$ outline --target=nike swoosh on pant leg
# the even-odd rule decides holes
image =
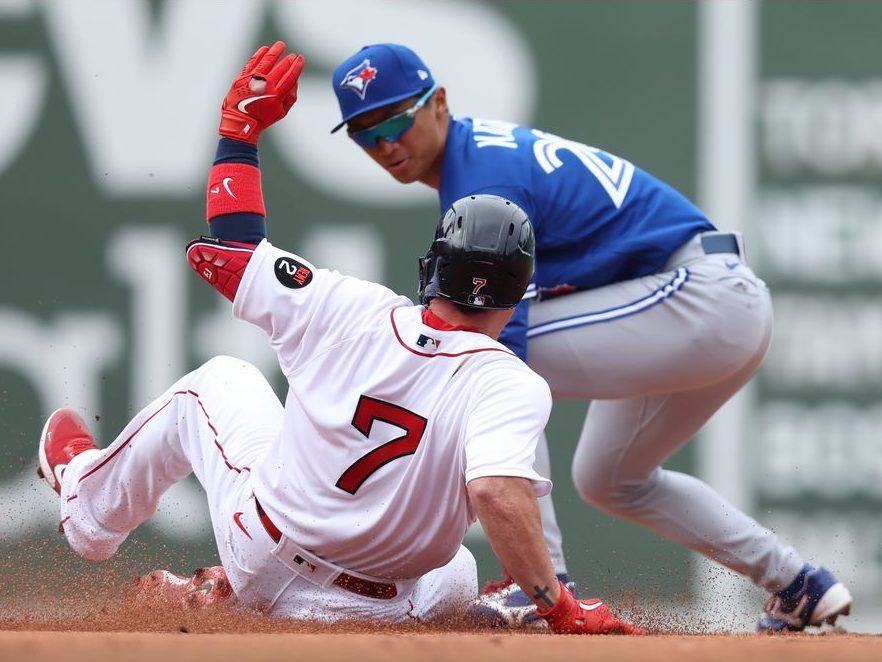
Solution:
[[[244,526],[241,521],[241,517],[243,514],[243,512],[235,512],[233,515],[233,519],[235,523],[245,534],[248,538],[253,540],[252,537]]]

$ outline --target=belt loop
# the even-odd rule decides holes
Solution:
[[[735,236],[741,260],[744,265],[748,264],[743,234],[739,232],[733,232],[732,234]]]

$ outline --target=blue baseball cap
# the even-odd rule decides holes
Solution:
[[[367,45],[337,66],[332,78],[332,84],[339,103],[342,119],[330,132],[336,132],[356,115],[417,95],[435,83],[429,69],[415,52],[402,45],[390,43]]]

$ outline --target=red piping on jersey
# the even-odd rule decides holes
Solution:
[[[413,354],[429,358],[440,357],[455,357],[487,351],[493,351],[502,352],[514,356],[508,349],[493,347],[474,349],[456,353],[444,353],[440,352],[432,353],[426,353],[418,351],[408,346],[402,339],[398,331],[394,318],[395,309],[390,310],[390,321],[396,338],[401,345]],[[453,327],[449,327],[454,330],[472,330],[466,327]],[[443,324],[447,324],[440,317],[433,316]],[[423,312],[424,317],[429,310]]]
[[[106,465],[125,448],[131,443],[134,438],[143,428],[148,423],[171,403],[176,396],[181,395],[191,395],[195,397],[206,419],[207,424],[215,435],[214,443],[220,452],[223,459],[228,468],[239,473],[243,471],[252,471],[247,466],[239,468],[231,464],[228,459],[223,448],[217,438],[218,432],[211,422],[210,418],[203,404],[200,399],[199,394],[190,390],[175,392],[170,399],[161,406],[157,411],[152,414],[126,439],[98,465],[79,478],[78,484],[95,473]]]

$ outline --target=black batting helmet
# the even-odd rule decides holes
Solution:
[[[432,298],[441,297],[470,308],[483,309],[505,309],[515,307],[523,296],[532,275],[535,241],[532,227],[526,213],[514,203],[496,195],[471,195],[456,201],[440,218],[433,243],[425,256],[420,259],[420,303],[426,305]]]

